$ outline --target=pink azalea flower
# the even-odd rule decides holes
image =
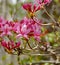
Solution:
[[[1,33],[2,31],[1,36],[9,35],[12,35],[11,30],[11,26],[10,28],[7,24],[1,27]]]
[[[39,10],[40,10],[40,6],[35,5],[37,4],[28,3],[24,3],[23,6],[23,8],[29,12],[32,12],[33,13]]]
[[[7,42],[3,40],[1,43],[2,46],[6,49],[10,50],[14,50],[14,49],[19,47],[21,43],[19,42],[15,43],[12,41]]]
[[[38,3],[41,4],[42,2],[42,0],[34,0]]]
[[[44,0],[45,5],[46,4],[51,4],[49,3],[53,0]]]
[[[24,6],[23,7],[25,10],[32,11],[31,9],[32,3],[26,3],[22,5]]]
[[[13,26],[9,24],[12,24],[8,21],[2,18],[0,18],[0,37],[8,35],[12,35],[11,30],[12,32],[12,28]]]
[[[35,0],[37,3],[41,5],[42,4],[48,4],[53,0]]]
[[[33,13],[41,9],[43,5],[48,4],[53,0],[35,0],[36,3],[35,4],[31,3],[25,3],[23,4],[23,8],[29,12],[32,12]],[[37,6],[37,4],[38,4],[38,5]]]
[[[14,30],[17,34],[18,39],[20,37],[25,37],[23,38],[29,39],[29,37],[33,36],[35,39],[39,38],[40,40],[41,28],[40,23],[39,25],[36,21],[35,23],[35,20],[27,18],[26,16],[24,19],[20,21],[20,24],[19,22],[15,24],[14,29]],[[18,26],[17,27],[17,25],[18,25]]]
[[[4,25],[7,21],[2,17],[0,17],[0,26],[1,24]]]

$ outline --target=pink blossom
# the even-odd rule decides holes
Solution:
[[[24,3],[23,6],[23,8],[29,12],[32,12],[33,13],[39,10],[40,10],[40,6],[35,5],[37,4],[28,3]]]
[[[34,0],[38,3],[41,4],[42,2],[42,0]]]
[[[35,0],[38,4],[42,5],[43,4],[48,4],[53,0]]]
[[[24,9],[30,11],[31,11],[31,9],[32,3],[24,3],[23,6]]]
[[[21,43],[19,42],[15,43],[12,41],[7,42],[3,40],[1,43],[1,45],[5,48],[9,50],[14,50],[14,49],[19,47]]]
[[[35,20],[27,18],[26,16],[24,19],[17,23],[16,23],[14,27],[14,30],[17,34],[18,39],[19,37],[23,37],[27,39],[30,39],[28,38],[32,36],[36,39],[39,38],[40,40],[41,28],[40,24],[38,24]],[[17,25],[18,25],[18,26],[17,27]]]
[[[8,21],[2,18],[0,18],[0,37],[8,35],[12,35],[11,31],[12,31],[13,26],[11,22],[10,24],[10,21]]]
[[[46,4],[49,4],[52,0],[44,0],[45,5]]]
[[[23,4],[23,8],[29,12],[32,12],[33,13],[41,9],[43,5],[44,7],[45,4],[49,4],[52,0],[35,0],[36,3],[32,4],[34,3],[25,3]],[[38,5],[37,6],[37,4],[38,4]]]

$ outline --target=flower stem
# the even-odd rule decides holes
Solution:
[[[18,65],[22,65],[20,63],[20,56],[19,58],[20,55],[17,56]]]
[[[45,8],[43,8],[48,16],[49,16],[54,23],[56,23],[55,19],[49,14]]]
[[[29,48],[33,50],[29,43],[28,41],[28,44]]]

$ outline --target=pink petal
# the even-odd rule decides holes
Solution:
[[[26,10],[31,11],[31,8],[32,4],[30,3],[25,3],[24,5],[23,3],[23,8]]]

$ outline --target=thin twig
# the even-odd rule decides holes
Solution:
[[[36,48],[37,47],[32,48],[29,43],[29,41],[27,41],[27,43],[30,49],[28,50],[35,50]]]
[[[55,19],[49,14],[45,8],[43,8],[46,13],[51,19],[54,23],[56,23]]]
[[[52,61],[45,61],[43,60],[38,62],[34,62],[31,64],[35,64],[46,63],[51,63],[60,64],[60,62]],[[30,63],[26,64],[29,65],[29,64]]]
[[[53,25],[53,23],[48,23],[46,24],[40,24],[43,26]]]
[[[50,56],[52,54],[35,54],[29,53],[25,53],[22,55],[26,55],[37,56]]]
[[[33,50],[29,43],[28,41],[28,44],[29,48]]]
[[[20,56],[19,58],[20,55],[17,56],[18,65],[22,65],[20,63]]]

